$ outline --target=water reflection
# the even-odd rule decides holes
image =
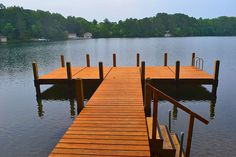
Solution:
[[[210,119],[214,119],[215,115],[216,98],[206,87],[199,85],[193,85],[195,84],[187,85],[176,86],[165,84],[161,84],[153,83],[152,81],[152,85],[154,85],[154,86],[162,91],[172,97],[178,101],[188,101],[192,102],[193,101],[196,103],[200,103],[204,101],[205,102],[209,102],[210,107],[209,110],[210,113],[209,114]],[[177,107],[173,105],[172,114],[174,120],[177,120],[178,113],[178,109]],[[159,100],[162,101],[164,100]]]
[[[59,85],[54,85],[50,87],[38,95],[36,96],[37,102],[38,116],[42,119],[45,113],[43,109],[43,100],[52,101],[69,101],[70,113],[71,118],[73,118],[77,115],[79,114],[86,104],[87,101],[92,95],[96,90],[99,85],[100,85],[100,81],[96,80],[83,80],[84,92],[84,104],[79,104],[76,98],[75,87],[74,85],[61,84]]]

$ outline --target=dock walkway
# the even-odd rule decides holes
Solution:
[[[147,128],[146,125],[143,101],[141,80],[139,67],[113,67],[103,81],[80,114],[69,128],[50,155],[51,156],[71,156],[75,155],[82,156],[150,156]]]

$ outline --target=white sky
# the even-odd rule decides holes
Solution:
[[[94,19],[101,21],[107,18],[111,21],[117,21],[132,17],[133,18],[140,18],[153,16],[157,13],[163,12],[170,13],[183,13],[197,18],[201,17],[206,18],[212,18],[220,16],[236,16],[236,0],[1,0],[0,3],[2,3],[6,6],[21,6],[27,9],[50,11],[50,12],[59,13],[65,16],[71,16],[82,17],[90,21]]]

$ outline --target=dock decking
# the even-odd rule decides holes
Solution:
[[[65,68],[64,56],[61,56],[61,63],[62,67],[55,70],[48,74],[41,76],[38,75],[38,68],[36,63],[33,63],[34,81],[37,95],[40,95],[40,84],[61,84],[69,83],[68,86],[75,85],[78,104],[83,104],[83,80],[88,80],[90,84],[97,82],[101,83],[85,107],[76,118],[72,124],[53,150],[50,156],[150,156],[150,146],[155,146],[150,144],[151,136],[148,132],[145,115],[145,110],[150,108],[151,97],[150,93],[143,98],[143,89],[147,95],[147,89],[144,83],[147,80],[157,81],[159,83],[163,82],[179,84],[184,83],[211,84],[215,96],[218,83],[219,67],[220,62],[216,60],[214,75],[210,75],[195,65],[195,53],[192,53],[192,66],[181,66],[179,61],[176,62],[176,66],[167,66],[167,54],[165,54],[164,61],[164,66],[145,66],[145,62],[141,62],[141,67],[139,67],[140,62],[139,54],[137,54],[137,67],[116,67],[116,55],[113,53],[113,67],[104,67],[101,61],[98,67],[90,67],[90,62],[89,55],[86,55],[87,67],[72,67],[68,61]],[[194,118],[198,118],[206,124],[209,122],[193,112],[159,91],[148,84],[149,88],[163,96],[175,105],[191,115],[190,118],[189,129],[186,150],[186,157],[189,157],[191,143],[193,124]],[[153,104],[157,103],[157,98],[155,98]],[[153,127],[156,122],[153,121]],[[172,151],[175,152],[174,146]]]
[[[80,114],[75,120],[63,137],[56,146],[50,155],[51,156],[67,156],[71,155],[86,156],[150,156],[148,137],[144,111],[140,71],[138,67],[113,67],[103,81]]]

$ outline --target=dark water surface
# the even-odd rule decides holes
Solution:
[[[191,53],[194,51],[198,54],[196,55],[205,59],[204,70],[212,74],[215,60],[220,58],[221,62],[218,92],[218,96],[216,101],[212,100],[209,92],[211,88],[210,86],[200,87],[180,87],[181,92],[176,97],[180,102],[211,121],[207,126],[196,120],[194,128],[194,132],[191,155],[194,157],[231,157],[236,156],[236,83],[236,37],[190,37],[188,38],[145,38],[123,39],[101,39],[39,43],[3,44],[0,45],[0,156],[8,157],[15,156],[47,156],[72,122],[76,114],[74,102],[54,96],[58,94],[53,93],[48,97],[42,100],[37,101],[34,90],[31,62],[36,61],[39,65],[39,70],[40,74],[44,74],[55,68],[60,66],[60,55],[64,53],[66,60],[73,62],[72,65],[85,65],[85,54],[89,52],[91,60],[91,65],[96,66],[99,61],[103,61],[105,65],[112,65],[112,53],[117,50],[117,65],[125,65],[134,66],[136,61],[136,52],[140,51],[141,59],[146,61],[146,65],[163,65],[163,54],[166,50],[169,54],[168,58],[169,64],[174,65],[176,60],[180,60],[182,65],[190,65],[191,59]],[[173,130],[179,133],[187,130],[188,120],[188,116],[180,110],[174,109]],[[161,122],[166,123],[168,120],[168,110],[173,108],[168,102],[160,102],[159,114]],[[50,86],[43,86],[43,91]]]

